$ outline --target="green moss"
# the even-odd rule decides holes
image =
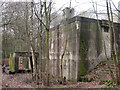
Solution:
[[[79,75],[82,76],[83,76],[87,74],[87,66],[86,66],[87,64],[87,60],[85,60],[87,56],[87,50],[86,49],[87,47],[84,41],[81,41],[80,44],[80,57],[81,57],[79,71]]]
[[[88,69],[86,65],[87,65],[87,60],[85,60],[87,56],[87,52],[86,48],[87,48],[85,43],[86,42],[82,41],[80,43],[80,56],[81,58],[79,68],[79,79],[82,75],[83,76],[87,74],[87,69]]]
[[[117,54],[120,59],[120,52],[117,53]]]
[[[89,82],[93,81],[93,78],[87,77],[80,77],[79,81],[84,82]]]
[[[104,84],[108,86],[105,88],[113,88],[117,86],[116,83],[115,83],[111,80],[103,80],[102,82],[101,80],[99,84],[102,85]]]
[[[10,65],[10,71],[15,71],[14,64],[14,59],[12,54],[10,54],[9,67]]]
[[[87,49],[86,51],[87,47],[85,42],[81,40],[80,43],[80,55],[81,59],[85,59],[87,55]]]
[[[81,26],[82,30],[80,32],[80,57],[81,59],[79,63],[78,74],[78,81],[81,77],[82,76],[83,76],[87,74],[88,70],[88,63],[87,56],[88,50],[89,44],[88,46],[89,36],[89,30],[88,32],[89,28],[89,25],[85,23],[87,23],[88,22],[83,22],[81,23],[82,25],[81,24],[82,28]],[[86,27],[86,25],[87,25],[87,26]]]
[[[88,71],[87,64],[88,63],[87,60],[80,60],[80,61],[79,74],[81,76],[82,76],[86,75]]]

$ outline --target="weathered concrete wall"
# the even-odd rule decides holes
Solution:
[[[65,44],[67,41],[67,44],[65,54],[63,58],[62,67],[63,65],[63,76],[70,80],[79,80],[80,77],[88,73],[88,71],[94,68],[100,61],[105,59],[105,54],[104,45],[105,45],[107,56],[110,57],[111,55],[110,40],[110,36],[109,29],[107,25],[106,21],[102,20],[103,21],[99,21],[102,29],[102,32],[99,30],[97,20],[93,19],[86,18],[82,17],[75,17],[65,21],[64,21],[59,25],[51,29],[50,36],[50,68],[51,74],[56,75],[60,75],[60,68],[61,58],[65,48]],[[115,28],[118,32],[119,31],[117,27],[117,29]],[[118,35],[117,38],[118,40]]]
[[[79,42],[79,38],[78,36],[79,30],[76,30],[76,22],[70,23],[68,25],[68,22],[65,23],[60,25],[56,27],[51,31],[50,36],[51,37],[50,42],[51,40],[50,49],[50,58],[51,62],[50,66],[51,70],[50,70],[53,75],[58,75],[58,73],[60,74],[61,73],[60,70],[58,71],[60,72],[56,71],[59,70],[57,69],[58,67],[57,67],[59,64],[59,68],[60,69],[60,63],[62,55],[64,51],[64,50],[65,50],[65,54],[63,58],[63,63],[62,61],[63,69],[63,76],[64,76],[68,79],[77,79],[77,64],[76,66],[79,57],[79,53],[77,52],[79,52],[78,48]],[[65,49],[65,46],[66,42],[67,43],[66,50]]]
[[[117,50],[119,58],[120,58],[120,24],[116,23],[113,25],[115,26],[115,30],[116,42]]]

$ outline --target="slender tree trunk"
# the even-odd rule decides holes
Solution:
[[[44,8],[45,12],[44,10],[46,22],[46,69],[47,79],[46,77],[47,81],[46,79],[47,86],[49,86],[49,36],[50,22],[51,8],[51,2],[50,2],[47,10],[47,5],[46,0],[45,0],[44,4]]]
[[[111,7],[110,0],[108,4],[108,0],[106,0],[107,9],[108,19],[109,23],[110,33],[111,37],[110,35],[111,41],[110,39],[111,43],[111,47],[112,53],[111,51],[112,55],[112,59],[114,60],[116,71],[115,73],[116,77],[114,81],[118,84],[120,84],[120,78],[119,80],[120,74],[120,72],[119,61],[117,53],[116,42],[116,37],[114,27],[113,20],[113,16]],[[110,9],[109,11],[109,7],[110,5]]]
[[[60,69],[61,75],[60,75],[63,79],[63,60],[67,47],[67,43],[68,41],[66,36],[66,38],[64,50],[61,56],[60,65]]]
[[[60,44],[59,39],[59,25],[57,28],[57,64],[56,69],[57,67],[56,73],[57,71],[57,76],[60,76],[60,67],[59,69],[60,61],[60,50],[59,52],[60,49],[59,42]]]
[[[42,39],[42,35],[43,27],[42,23],[40,23],[39,19],[38,22],[40,25],[39,30],[38,28],[38,32],[39,36],[38,34],[39,39],[38,43],[39,41],[39,75],[42,82],[43,82],[43,77],[41,76],[43,76],[42,72],[43,74],[42,67],[43,66],[42,63],[43,65],[42,61],[43,63],[42,58],[42,44],[43,46]],[[40,0],[40,16],[41,22],[43,17],[43,11],[42,13],[43,9],[42,1]]]
[[[30,46],[32,54],[32,60],[33,68],[32,72],[33,70],[32,76],[35,77],[36,70],[35,61],[35,52],[34,48],[33,41],[32,31],[29,31],[28,28],[28,5],[26,1],[26,31],[28,39]],[[33,16],[33,10],[31,8],[32,13],[31,20],[32,30],[33,28],[33,18],[32,20]],[[32,4],[32,3],[31,2],[31,4]],[[33,8],[33,7],[32,6],[32,8]]]
[[[36,81],[37,79],[37,68],[36,65],[37,67],[36,63],[35,52],[34,42],[33,35],[33,30],[34,32],[33,28],[34,30],[33,25],[34,27],[33,20],[33,0],[32,0],[31,5],[31,29],[30,34],[31,48],[32,55],[33,67],[33,75]]]
[[[43,83],[42,77],[43,79],[43,75],[42,72],[43,74],[42,68],[43,70],[42,66],[43,67],[42,63],[43,65],[43,61],[42,58],[43,60],[42,56],[43,54],[42,49],[43,51],[42,47],[43,43],[42,42],[43,38],[42,40],[42,33],[43,29],[42,31],[43,27],[41,22],[40,25],[40,44],[41,42],[40,47],[40,55],[41,53],[40,58],[40,62],[41,62],[40,66],[41,78],[41,79]],[[43,16],[42,12],[43,8],[42,1],[41,2],[41,11],[40,9],[41,17],[40,15],[41,19],[42,21]]]

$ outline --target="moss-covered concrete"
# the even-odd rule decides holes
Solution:
[[[88,52],[88,48],[89,44],[88,46],[89,36],[89,26],[90,28],[89,23],[83,21],[82,23],[81,21],[81,25],[80,36],[80,45],[79,43],[80,49],[79,50],[80,54],[80,58],[78,70],[78,81],[81,77],[82,76],[83,76],[87,74],[88,70],[89,66],[88,68],[89,64],[88,66],[88,60],[87,56]]]
[[[10,71],[14,71],[13,72],[15,71],[14,63],[15,65],[13,56],[14,55],[10,54],[9,67],[10,65]]]

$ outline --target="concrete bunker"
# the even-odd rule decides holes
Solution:
[[[14,72],[18,72],[23,70],[27,70],[32,71],[33,69],[32,56],[32,52],[29,52],[25,51],[23,52],[14,52],[12,57],[12,55],[11,55],[9,63],[9,67],[10,71]],[[39,55],[38,52],[35,52],[35,58],[37,59]]]
[[[106,58],[105,55],[105,53],[104,46],[105,44],[107,57],[111,57],[110,35],[110,32],[107,20],[99,20],[88,18],[76,16],[75,17],[67,19],[67,20],[65,19],[58,25],[52,28],[51,27],[50,36],[50,41],[51,39],[50,46],[50,70],[52,75],[58,75],[57,69],[58,67],[56,66],[61,64],[60,63],[61,56],[64,50],[65,44],[66,39],[67,41],[67,46],[66,51],[64,56],[62,66],[63,64],[63,76],[67,78],[65,79],[72,80],[79,80],[80,77],[86,75],[90,70],[94,69],[96,65]],[[114,25],[116,36],[116,43],[118,47],[117,51],[119,54],[120,46],[120,40],[119,34],[120,36],[120,29],[119,31],[120,25],[119,23],[114,23]],[[99,22],[102,32],[100,31],[98,26],[98,22]]]

